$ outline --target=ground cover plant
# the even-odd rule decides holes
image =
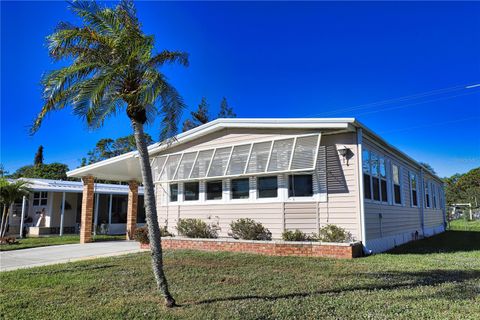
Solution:
[[[137,319],[371,319],[476,319],[480,311],[480,232],[449,231],[442,234],[397,248],[387,253],[350,260],[338,260],[321,258],[279,257],[223,252],[165,251],[165,270],[172,284],[171,288],[181,307],[169,309],[163,307],[161,294],[157,291],[149,265],[149,253],[138,254],[0,273],[0,319],[116,319],[120,318]]]
[[[454,220],[449,222],[449,228],[450,230],[469,231],[480,231],[480,219],[476,220],[458,219]]]

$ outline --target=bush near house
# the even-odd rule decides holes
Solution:
[[[282,234],[282,239],[286,241],[312,241],[316,240],[312,237],[308,235],[297,229],[295,231],[287,230],[289,231],[284,231]]]
[[[344,243],[351,242],[354,240],[352,234],[344,229],[338,226],[331,224],[329,224],[319,229],[321,230],[319,230],[318,240],[324,242],[331,242]]]
[[[232,222],[230,225],[232,231],[229,235],[236,239],[251,240],[271,240],[271,236],[272,236],[271,232],[260,223],[248,218],[243,218]]]
[[[193,219],[190,218],[186,219],[180,219],[177,223],[177,229],[179,234],[191,238],[218,238],[218,232],[221,228],[216,225],[209,225],[200,219]]]
[[[140,227],[136,229],[135,230],[134,235],[134,239],[142,244],[149,244],[148,229],[146,226],[144,227]],[[167,227],[165,226],[160,228],[160,233],[161,237],[169,237],[174,236],[169,232],[167,231]]]

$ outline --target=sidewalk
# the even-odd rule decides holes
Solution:
[[[7,271],[25,268],[63,263],[97,258],[121,255],[145,251],[141,249],[139,243],[134,241],[108,241],[104,242],[97,242],[85,244],[73,244],[24,249],[0,252],[0,271]]]

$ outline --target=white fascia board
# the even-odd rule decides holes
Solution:
[[[134,158],[137,153],[137,151],[133,151],[127,153],[98,162],[82,167],[72,170],[68,171],[67,173],[67,177],[82,177],[86,175],[93,169],[103,167],[110,164],[119,162],[132,158]]]

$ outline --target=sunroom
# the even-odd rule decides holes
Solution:
[[[293,201],[297,199],[319,201],[325,194],[322,185],[322,176],[325,172],[325,157],[324,150],[320,146],[321,133],[314,133],[269,139],[247,143],[243,142],[238,144],[159,155],[152,159],[152,167],[155,182],[163,192],[159,205],[175,205],[227,203],[237,203],[253,201]]]

